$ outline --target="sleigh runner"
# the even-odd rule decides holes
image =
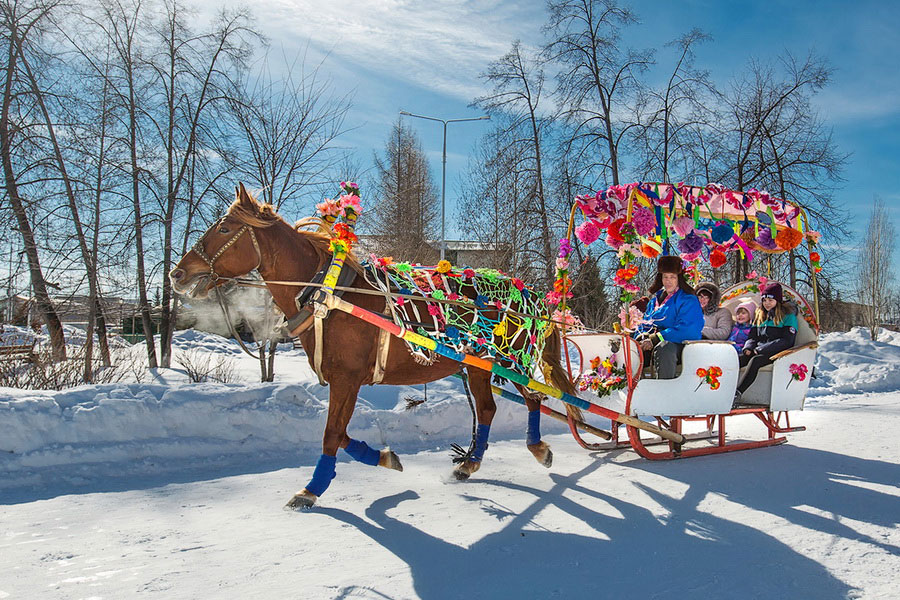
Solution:
[[[300,339],[321,382],[331,384],[328,421],[323,439],[323,452],[310,483],[288,503],[288,508],[311,506],[334,478],[334,455],[340,447],[362,463],[402,470],[398,457],[388,449],[377,451],[347,435],[346,430],[360,384],[418,384],[454,374],[460,366],[467,369],[478,425],[470,447],[453,473],[462,480],[477,471],[483,458],[494,410],[494,393],[526,405],[529,411],[527,447],[539,462],[548,467],[553,456],[540,434],[540,414],[566,421],[579,444],[594,450],[630,445],[645,458],[666,459],[783,444],[785,433],[804,429],[790,426],[786,411],[802,408],[814,359],[817,322],[808,303],[791,290],[808,312],[806,344],[779,355],[767,374],[759,378],[746,399],[755,405],[731,407],[739,375],[735,349],[722,343],[694,342],[685,347],[682,372],[673,380],[647,379],[639,347],[626,330],[618,333],[572,332],[573,318],[565,307],[569,293],[568,257],[573,229],[584,243],[592,243],[604,229],[621,249],[623,267],[616,279],[627,302],[634,247],[647,256],[688,240],[695,265],[708,244],[707,259],[725,251],[751,252],[769,243],[746,234],[752,222],[754,236],[762,222],[779,249],[803,215],[799,207],[758,195],[750,199],[727,190],[640,183],[578,199],[557,262],[557,281],[545,302],[559,307],[552,315],[542,299],[519,280],[496,271],[455,268],[444,260],[430,269],[379,258],[364,266],[353,257],[354,225],[361,209],[356,184],[342,184],[344,195],[318,206],[322,220],[304,220],[300,225],[317,224],[319,233],[289,226],[269,207],[259,204],[241,187],[227,215],[207,231],[170,274],[178,293],[220,295],[219,284],[257,270],[283,313],[291,333]],[[753,414],[763,425],[767,434],[761,441],[725,441],[725,418]],[[728,303],[759,291],[751,281],[729,289]],[[584,412],[610,420],[609,430],[585,422]],[[520,394],[491,385],[492,374],[508,380]],[[541,403],[541,396],[564,402],[565,414]],[[568,344],[578,351],[581,368],[574,374]],[[698,434],[684,433],[685,424],[701,423],[706,429]],[[701,208],[719,221],[705,231]],[[602,439],[607,443],[586,443],[578,430]],[[586,222],[574,230],[575,209],[585,214]],[[737,206],[745,226],[729,224]],[[685,447],[697,439],[716,441],[696,447]],[[786,394],[777,393],[787,374]],[[658,443],[667,446],[662,452],[649,449]],[[694,224],[686,229],[687,215]]]

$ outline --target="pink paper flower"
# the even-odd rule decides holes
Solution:
[[[576,235],[585,245],[589,245],[595,241],[600,237],[601,230],[596,225],[593,221],[589,220],[583,223],[576,228]]]
[[[694,230],[694,220],[688,217],[678,217],[673,224],[673,228],[679,237],[686,237],[690,232]]]
[[[655,230],[657,225],[656,218],[652,212],[645,207],[638,207],[633,211],[632,218],[632,223],[638,235],[642,236],[646,236]]]

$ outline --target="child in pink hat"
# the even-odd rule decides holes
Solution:
[[[739,305],[735,313],[735,320],[730,334],[728,339],[735,347],[739,354],[742,351],[744,344],[748,339],[753,319],[757,309],[756,303],[751,300],[747,300]]]

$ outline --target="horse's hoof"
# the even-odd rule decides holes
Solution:
[[[456,467],[453,472],[454,477],[459,481],[465,481],[480,468],[480,462],[476,461],[465,461]]]
[[[402,472],[403,468],[398,456],[389,448],[381,449],[378,465],[379,466]]]
[[[541,465],[548,468],[552,465],[552,461],[553,455],[548,444],[542,440],[539,444],[528,445],[527,448]]]
[[[315,503],[318,497],[304,488],[304,489],[294,495],[285,506],[283,510],[290,511],[294,511],[300,509],[304,509],[311,508]]]

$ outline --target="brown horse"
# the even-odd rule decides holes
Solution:
[[[228,278],[239,277],[257,269],[263,280],[308,282],[330,262],[329,235],[296,229],[276,214],[272,206],[259,203],[240,185],[237,198],[223,218],[211,226],[169,274],[174,288],[180,294],[203,297]],[[355,460],[402,471],[398,457],[388,449],[377,451],[348,436],[346,430],[354,409],[361,385],[373,382],[380,329],[343,312],[333,310],[324,322],[321,375],[330,386],[328,415],[322,443],[322,454],[309,484],[289,501],[286,507],[291,509],[312,506],[334,477],[337,449],[344,448]],[[382,383],[390,385],[424,384],[458,372],[461,364],[443,357],[429,365],[418,364],[400,339],[391,337]],[[496,408],[491,389],[491,373],[478,369],[467,369],[470,389],[475,399],[478,433],[474,450],[453,471],[459,480],[466,479],[479,468]],[[552,458],[549,446],[541,440],[538,423],[540,396],[518,386],[525,398],[529,414],[528,449],[542,465],[549,466]],[[552,384],[569,393],[576,393],[560,363],[560,339],[558,333],[550,332],[540,359],[549,367]],[[276,304],[288,320],[300,313],[295,299],[304,286],[266,283]],[[347,292],[343,299],[371,312],[382,313],[386,309],[384,297]],[[352,287],[370,289],[355,258],[349,256],[344,266],[356,272]],[[299,337],[312,365],[316,342],[312,328],[306,328]]]

